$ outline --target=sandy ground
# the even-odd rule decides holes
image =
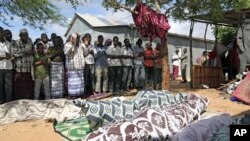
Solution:
[[[64,140],[59,134],[55,133],[53,128],[52,123],[47,123],[42,120],[38,120],[34,121],[30,121],[13,123],[6,125],[0,126],[0,141],[62,141]],[[171,90],[178,92],[187,92],[201,95],[207,97],[210,101],[210,103],[207,109],[207,111],[219,112],[224,112],[228,113],[233,116],[241,114],[245,112],[249,112],[250,110],[250,106],[248,105],[243,105],[245,104],[230,101],[228,98],[223,98],[227,96],[224,96],[220,95],[217,90],[213,89],[199,89],[193,90],[188,88],[188,84],[179,84],[179,81],[175,81],[171,83]]]

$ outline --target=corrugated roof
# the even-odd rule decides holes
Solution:
[[[112,26],[128,26],[128,23],[127,23],[120,21],[115,21],[111,19],[106,19],[99,17],[88,14],[75,13],[77,14],[77,15],[87,22],[93,27],[97,27]]]

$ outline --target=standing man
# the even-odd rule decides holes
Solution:
[[[187,62],[188,62],[187,48],[184,48],[183,51],[183,53],[180,59],[181,61],[181,70],[182,80],[184,80],[180,83],[186,83],[187,82],[186,75]]]
[[[47,56],[49,60],[50,74],[49,72],[50,78],[50,88],[51,98],[62,98],[65,91],[64,87],[65,77],[65,68],[64,64],[65,60],[65,56],[62,48],[63,48],[60,42],[60,38],[58,35],[54,40],[54,42],[53,47],[50,47],[47,52]]]
[[[202,55],[197,58],[196,61],[197,64],[203,66],[208,66],[209,62],[208,64],[209,60],[208,62],[209,58],[208,53],[205,51],[203,51]]]
[[[102,95],[106,95],[106,93],[108,90],[108,69],[107,52],[106,54],[107,49],[103,44],[104,39],[102,35],[99,35],[97,45],[94,50],[94,55],[96,60],[95,65],[96,84],[95,87],[95,96]],[[104,93],[102,94],[101,95],[101,90]],[[103,80],[103,81],[100,80],[104,79]],[[102,89],[101,87],[102,85]]]
[[[147,43],[146,45],[145,56],[145,71],[146,81],[147,87],[152,87],[153,85],[153,72],[154,68],[152,67],[154,67],[153,54],[152,44],[151,43]]]
[[[13,47],[15,43],[15,42],[16,41],[12,40],[12,34],[10,30],[6,29],[4,30],[5,34],[5,40],[6,40],[12,44]]]
[[[12,100],[13,80],[13,66],[12,61],[13,57],[11,57],[11,44],[7,41],[5,39],[5,33],[3,29],[0,29],[0,104],[5,103],[3,102],[8,102]]]
[[[34,97],[34,82],[32,78],[32,73],[33,67],[32,62],[33,64],[33,54],[34,56],[33,43],[31,39],[30,39],[28,35],[28,31],[25,29],[21,29],[20,32],[19,36],[20,38],[17,42],[17,44],[13,50],[13,55],[15,58],[15,68],[14,87],[14,98],[15,100],[20,99],[33,99]]]
[[[119,47],[118,45],[119,39],[117,36],[114,36],[113,39],[113,44],[107,49],[107,53],[109,60],[108,59],[109,67],[109,73],[110,77],[109,84],[109,91],[113,93],[117,93],[120,91],[121,85],[121,81],[117,78],[121,78],[121,65],[122,67],[121,61],[120,59],[122,54],[120,45]]]
[[[95,69],[94,64],[95,66],[94,51],[94,46],[91,45],[91,36],[88,32],[82,39],[82,45],[84,49],[86,54],[85,55],[85,93],[89,94],[93,94],[94,90],[94,85],[95,87],[94,81],[94,77]]]
[[[67,42],[65,45],[64,52],[67,58],[67,66],[66,64],[68,75],[68,95],[73,98],[76,97],[78,97],[84,95],[84,69],[85,65],[84,50],[79,41],[80,38],[78,34],[77,33],[73,33],[71,36],[70,42]]]
[[[180,58],[178,54],[179,54],[179,49],[176,49],[174,55],[172,57],[173,71],[173,80],[176,80],[178,76],[179,72],[180,60]]]
[[[134,57],[135,73],[134,75],[135,87],[140,90],[141,89],[143,89],[145,84],[145,75],[144,58],[145,54],[144,49],[142,46],[142,39],[138,39],[136,43],[136,46],[134,46],[133,51]]]
[[[132,71],[133,61],[132,63],[133,56],[133,52],[131,48],[131,43],[130,45],[129,39],[125,38],[127,39],[124,39],[124,47],[122,49],[122,63],[123,67],[122,82],[122,89],[125,91],[129,91],[129,87],[131,83],[132,75]]]
[[[50,38],[49,43],[50,46],[54,46],[55,40],[57,36],[57,34],[56,33],[52,33]]]
[[[160,51],[161,44],[158,43],[153,52],[154,56],[154,88],[155,90],[160,89],[161,89],[162,75],[162,59]]]

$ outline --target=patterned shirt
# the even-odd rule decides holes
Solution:
[[[51,61],[49,62],[63,62],[64,60],[63,55],[64,57],[64,53],[63,50],[59,47],[49,47],[47,51],[47,55],[49,60]]]
[[[34,49],[32,47],[33,45],[31,39],[29,38],[27,43],[26,44],[24,43],[20,40],[19,39],[16,43],[16,45],[13,49],[13,55],[15,58],[15,68],[17,72],[31,72],[31,68],[33,60],[33,56],[26,53]]]
[[[83,43],[82,42],[82,47],[83,47],[87,55],[85,58],[85,63],[88,64],[94,64],[95,62],[94,55],[88,52],[95,50],[93,49],[95,48],[91,45],[86,45]]]
[[[121,56],[122,54],[121,47],[120,46],[114,47],[115,46],[112,46],[108,47],[107,51],[107,55]],[[117,59],[109,58],[108,59],[109,66],[122,66],[121,61],[122,60],[115,58]]]
[[[34,74],[36,79],[43,79],[49,76],[49,70],[48,65],[41,65],[35,66],[34,64]],[[37,54],[35,55],[34,56],[34,63],[39,62],[37,61],[42,61],[47,63],[48,64],[49,62],[47,56],[44,54]]]
[[[66,61],[67,61],[66,65],[68,69],[84,69],[85,65],[84,50],[82,46],[76,47],[75,47],[69,42],[65,44],[64,52],[65,52],[66,57]]]
[[[133,57],[133,53],[132,49],[128,47],[129,48],[125,47],[122,47],[121,52],[122,50],[122,55],[127,56]],[[131,58],[124,59],[123,57],[122,61],[122,65],[125,66],[133,66],[133,63]]]

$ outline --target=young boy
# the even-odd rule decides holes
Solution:
[[[49,72],[48,63],[48,59],[45,53],[44,52],[44,47],[43,43],[38,43],[36,48],[37,52],[34,56],[34,64],[33,62],[34,68],[35,82],[35,86],[34,90],[35,94],[35,99],[39,101],[40,91],[42,84],[44,85],[45,99],[50,99],[49,79]]]

